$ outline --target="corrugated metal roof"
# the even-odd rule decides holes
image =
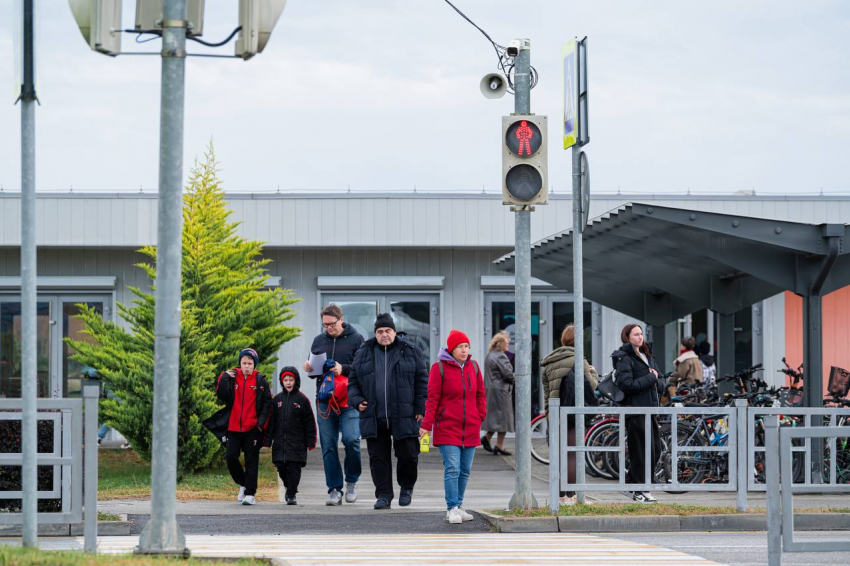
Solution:
[[[704,308],[729,315],[787,289],[808,296],[827,253],[824,236],[850,237],[850,228],[843,224],[819,225],[662,206],[655,202],[625,204],[592,220],[582,235],[584,286],[586,298],[654,325],[662,325]],[[536,242],[531,249],[531,275],[570,292],[573,284],[572,230],[565,230]],[[823,286],[823,294],[850,284],[850,251],[839,246],[835,266]],[[512,252],[493,262],[501,269],[513,272],[515,256]]]
[[[226,198],[233,213],[232,219],[241,223],[239,232],[243,237],[262,240],[270,247],[286,248],[299,247],[332,248],[353,247],[382,248],[391,247],[450,248],[467,247],[512,247],[514,243],[513,215],[497,194],[415,193],[381,194],[371,193],[309,194],[229,193]],[[153,193],[39,193],[37,204],[37,242],[40,247],[100,247],[134,248],[156,243],[157,194]],[[789,195],[747,196],[647,195],[639,199],[660,205],[809,223],[840,222],[840,218],[850,218],[850,197]],[[550,194],[550,204],[537,207],[532,216],[532,239],[536,240],[571,226],[571,200],[567,194]],[[0,246],[20,246],[20,194],[0,192]],[[609,194],[593,196],[590,215],[598,215],[627,203],[636,197]]]

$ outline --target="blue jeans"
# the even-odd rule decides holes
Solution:
[[[327,488],[329,493],[334,489],[343,490],[343,473],[338,454],[338,445],[340,432],[345,449],[345,473],[344,482],[349,483],[357,483],[361,474],[361,462],[359,413],[353,408],[342,408],[339,416],[332,410],[328,410],[327,403],[317,402],[319,415],[317,419]],[[327,419],[321,416],[327,414]]]
[[[462,506],[465,492],[469,477],[475,453],[475,447],[462,448],[458,446],[443,445],[439,446],[444,465],[444,485],[445,497],[448,510]]]
[[[104,424],[99,427],[98,434],[97,433],[98,438],[102,440],[108,433],[111,429],[111,428]]]

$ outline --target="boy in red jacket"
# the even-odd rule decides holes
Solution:
[[[270,391],[266,378],[255,369],[258,364],[258,356],[255,350],[247,348],[239,353],[238,359],[239,367],[224,372],[219,376],[216,386],[216,396],[227,404],[223,410],[227,417],[227,432],[221,439],[226,442],[226,462],[233,481],[240,486],[237,500],[244,505],[254,505],[257,486],[259,455],[263,442],[263,435],[269,416],[271,400]],[[240,452],[245,454],[245,469],[240,462]]]

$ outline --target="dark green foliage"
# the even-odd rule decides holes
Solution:
[[[21,454],[21,420],[1,420],[0,425],[0,453],[7,454]],[[50,420],[38,419],[37,424],[37,449],[39,453],[52,453],[54,449],[54,422]],[[20,466],[0,466],[0,491],[20,491],[22,487]],[[53,466],[37,466],[37,489],[41,491],[49,491],[53,489]],[[61,510],[61,499],[39,499],[37,504],[39,512],[57,512]],[[0,499],[0,512],[21,512],[21,499]]]
[[[298,335],[299,329],[284,324],[295,315],[289,307],[295,300],[289,290],[264,288],[269,260],[261,258],[262,242],[244,240],[236,234],[237,223],[230,222],[223,191],[217,178],[214,154],[211,147],[204,163],[196,163],[184,200],[182,240],[182,308],[179,385],[178,475],[209,467],[220,447],[219,441],[200,424],[220,407],[214,393],[215,378],[223,371],[235,366],[238,351],[249,346],[259,352],[261,372],[273,376],[280,346]],[[135,296],[132,306],[118,304],[118,312],[129,328],[106,321],[91,309],[83,308],[80,318],[84,320],[92,343],[67,340],[77,352],[75,359],[97,370],[105,388],[117,398],[101,400],[102,421],[120,431],[146,460],[150,460],[152,430],[154,318],[155,292],[131,288]],[[140,250],[150,261],[138,265],[153,281],[156,276],[156,248],[148,246]]]

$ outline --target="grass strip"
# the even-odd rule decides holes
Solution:
[[[99,450],[99,482],[98,497],[101,501],[121,499],[150,499],[150,464],[143,461],[133,450]],[[232,480],[226,466],[220,465],[207,470],[188,475],[177,483],[177,500],[198,500],[235,501],[238,489]],[[263,449],[260,456],[257,499],[261,501],[278,501],[278,486],[276,469],[271,461],[271,451]]]
[[[685,516],[731,514],[740,514],[735,507],[686,505],[663,503],[652,504],[630,503],[619,504],[615,503],[603,504],[578,504],[570,506],[562,505],[558,511],[558,516],[657,516],[662,515]],[[503,517],[553,517],[548,507],[541,507],[528,510],[490,510],[486,512]],[[827,508],[815,508],[811,509],[798,509],[796,513],[849,513],[850,509],[846,508],[831,509]],[[747,510],[746,514],[766,513],[763,508],[752,507]]]
[[[231,561],[220,561],[212,562],[208,560],[195,558],[185,559],[181,558],[134,555],[130,554],[124,555],[105,555],[68,551],[49,551],[36,549],[5,546],[0,546],[0,566],[156,566],[167,565],[198,566],[209,566],[213,563],[217,566],[268,566],[269,562],[264,560],[250,559],[242,559]]]

